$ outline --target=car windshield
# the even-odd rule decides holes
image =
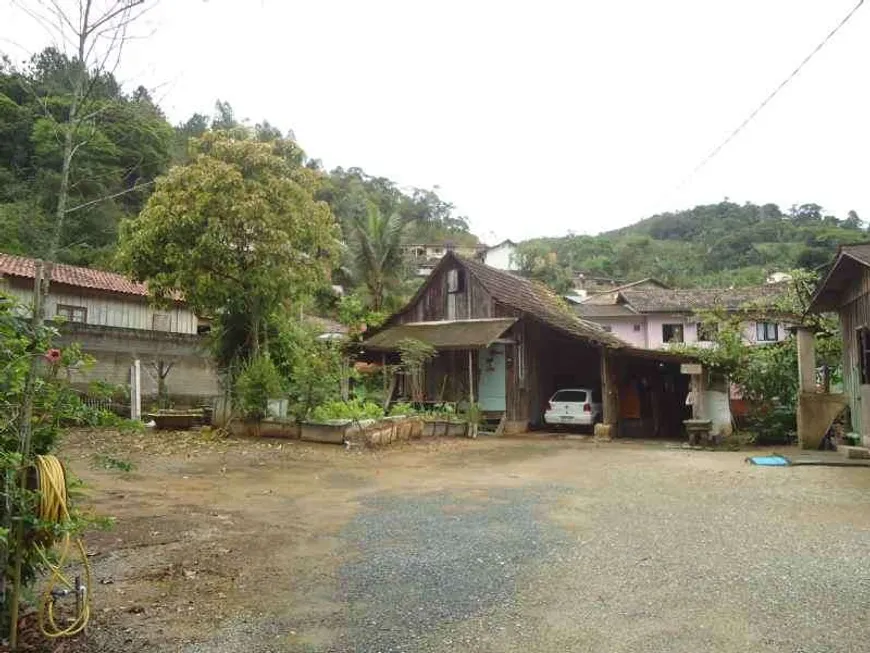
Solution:
[[[558,402],[582,403],[586,401],[586,391],[582,390],[563,390],[556,393],[553,397],[551,401]]]

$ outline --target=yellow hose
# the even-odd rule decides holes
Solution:
[[[81,632],[87,625],[90,615],[91,570],[83,543],[80,538],[75,538],[75,543],[69,532],[65,532],[59,543],[59,554],[55,563],[49,559],[46,549],[40,545],[38,549],[43,561],[51,572],[41,599],[39,613],[39,623],[41,631],[46,637],[53,638],[71,636]],[[65,524],[70,518],[65,474],[63,466],[54,455],[38,455],[35,461],[38,485],[39,501],[39,516],[41,520],[57,524]],[[79,589],[62,571],[66,565],[72,548],[77,549],[84,571],[84,584],[81,596],[77,596],[77,612],[73,621],[67,627],[57,624],[54,612],[55,597],[52,592],[61,588],[75,595]]]

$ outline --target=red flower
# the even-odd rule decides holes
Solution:
[[[49,363],[54,364],[60,362],[61,358],[61,353],[60,349],[54,348],[48,350],[44,355],[46,359]]]

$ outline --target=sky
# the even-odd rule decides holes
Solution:
[[[331,168],[356,166],[409,187],[436,188],[486,241],[608,231],[662,211],[721,201],[791,204],[815,202],[842,219],[851,208],[870,221],[870,186],[865,158],[870,150],[868,63],[870,59],[870,6],[869,2],[743,132],[695,175],[691,171],[761,102],[854,6],[858,0],[593,0],[557,1],[349,0],[145,0],[156,5],[134,29],[139,38],[126,49],[117,75],[128,87],[148,86],[174,124],[197,112],[212,113],[215,99],[229,100],[239,117],[292,129],[305,151]],[[38,0],[0,0],[0,49],[18,60],[50,43],[50,35],[19,7]]]

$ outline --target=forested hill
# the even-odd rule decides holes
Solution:
[[[83,124],[82,147],[77,148],[71,166],[68,208],[57,258],[63,262],[96,267],[113,267],[120,222],[138,215],[152,192],[154,180],[174,166],[188,162],[188,142],[210,130],[241,130],[249,138],[270,142],[294,136],[265,120],[255,124],[236,118],[230,103],[217,101],[213,115],[196,114],[173,126],[144,86],[129,93],[108,73],[91,75],[87,82],[87,114],[94,117]],[[74,63],[54,48],[48,48],[18,66],[0,52],[0,252],[44,257],[54,227],[61,175],[63,134],[70,112]],[[350,222],[371,207],[388,214],[397,213],[407,224],[402,235],[406,241],[477,243],[464,217],[455,215],[452,206],[431,189],[405,189],[388,179],[368,174],[359,168],[323,170],[319,160],[298,151],[305,166],[317,172],[320,187],[315,196],[329,204],[347,239]]]
[[[656,215],[624,228],[596,236],[572,236],[531,240],[521,244],[521,263],[526,272],[558,288],[565,287],[572,274],[580,272],[628,280],[651,276],[676,285],[689,286],[747,285],[762,282],[768,274],[800,267],[814,269],[829,262],[839,244],[870,240],[861,218],[853,211],[842,217],[828,215],[818,204],[803,204],[784,211],[774,204],[740,204],[724,201],[717,204],[701,205],[688,210]]]

